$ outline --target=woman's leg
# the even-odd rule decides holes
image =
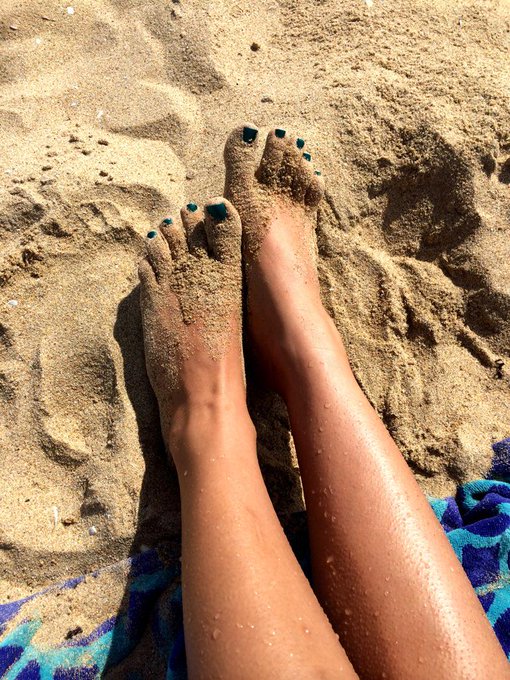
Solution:
[[[255,432],[246,408],[240,330],[241,293],[240,226],[238,214],[224,198],[207,205],[205,221],[195,205],[181,212],[189,240],[179,227],[167,223],[148,237],[148,257],[140,264],[141,298],[147,369],[158,400],[164,437],[175,463],[179,479],[182,507],[182,570],[185,638],[190,679],[258,680],[308,678],[352,679],[356,676],[312,590],[295,559],[270,502],[257,464]]]
[[[322,306],[314,259],[316,207],[322,195],[322,178],[313,171],[309,156],[302,153],[302,143],[279,129],[269,134],[259,168],[256,159],[256,142],[244,141],[257,135],[252,125],[233,131],[225,148],[227,175],[225,192],[240,211],[244,232],[250,337],[267,372],[287,403],[304,486],[309,524],[315,590],[357,672],[364,678],[428,679],[509,678],[509,666],[470,584],[433,513],[391,437],[359,387],[353,375],[338,332]]]

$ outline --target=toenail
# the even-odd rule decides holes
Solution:
[[[321,176],[322,173],[320,171],[316,170],[315,171],[315,175],[320,176]]]
[[[152,239],[156,237],[157,236],[157,232],[153,230],[151,231],[149,231],[147,235],[147,238]]]
[[[188,211],[193,212],[195,212],[198,208],[198,206],[194,203],[188,203],[186,207],[187,207]]]
[[[258,130],[253,128],[248,127],[244,127],[243,130],[243,141],[249,144],[253,142],[256,138],[258,133]]]
[[[170,218],[166,218],[163,220],[163,224],[169,225],[173,224],[173,219],[169,217]]]
[[[275,136],[279,138],[284,138],[286,133],[287,132],[283,129],[276,129],[275,132]]]
[[[303,154],[303,158],[308,161],[311,161],[311,154],[306,152],[304,153]]]
[[[218,220],[224,220],[227,216],[227,209],[224,203],[215,204],[206,206],[207,211],[212,218]]]
[[[304,147],[305,143],[305,142],[303,139],[299,138],[296,140],[296,144],[299,149],[301,149]]]

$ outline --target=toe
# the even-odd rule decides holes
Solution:
[[[155,274],[157,280],[172,270],[172,258],[167,240],[157,231],[151,230],[147,235],[146,241],[147,253],[147,258]]]
[[[303,202],[306,190],[313,176],[313,169],[311,166],[311,155],[307,152],[302,151],[305,143],[303,139],[289,134],[286,138],[286,146],[278,173],[278,182],[282,189],[291,194],[295,201]]]
[[[155,273],[152,267],[145,258],[139,262],[138,269],[138,273],[140,282],[143,289],[151,289],[156,283],[156,278]]]
[[[225,195],[234,200],[241,198],[253,188],[255,179],[256,154],[258,143],[258,129],[252,123],[246,123],[233,131],[228,137],[224,151],[224,157],[226,168]]]
[[[190,253],[198,257],[207,256],[207,239],[204,224],[204,215],[203,210],[198,207],[195,203],[191,202],[181,209],[181,217],[186,236],[188,249]]]
[[[314,180],[314,169],[311,160],[311,154],[307,152],[304,152],[299,159],[295,161],[293,177],[291,185],[291,190],[293,198],[297,201],[304,202],[308,188]]]
[[[307,188],[305,196],[305,203],[308,207],[315,208],[320,202],[324,195],[324,180],[320,171],[315,170],[310,183]]]
[[[286,131],[282,128],[276,128],[268,134],[262,158],[257,173],[257,178],[262,182],[270,186],[274,186],[278,183],[279,173],[284,155],[287,148],[288,140]]]
[[[175,224],[171,217],[167,217],[162,222],[159,228],[159,230],[168,243],[171,255],[173,260],[178,260],[185,256],[188,252],[188,250],[185,235],[183,230],[179,225]]]
[[[241,221],[238,213],[229,201],[222,197],[218,197],[205,204],[205,227],[210,249],[216,259],[223,263],[232,264],[240,263],[241,257],[241,236],[242,232]]]

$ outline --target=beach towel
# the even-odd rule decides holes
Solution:
[[[186,679],[186,669],[178,550],[163,552],[151,549],[97,572],[72,579],[20,600],[0,605],[0,677],[9,680],[91,680],[102,677],[141,680],[145,678]],[[468,483],[459,488],[455,497],[429,500],[471,582],[506,655],[510,656],[510,438],[493,445],[494,455],[493,464],[487,478]],[[105,593],[112,579],[123,579],[125,594],[121,607],[85,630],[79,626],[71,627],[57,638],[46,620],[65,603],[72,612],[74,601],[86,602],[93,616],[94,604],[86,598],[101,598],[102,586]],[[305,513],[299,513],[287,524],[287,535],[305,572],[309,576],[309,561]]]

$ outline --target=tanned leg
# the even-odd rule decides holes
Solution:
[[[243,224],[250,339],[267,374],[286,401],[299,460],[308,515],[315,590],[360,678],[463,680],[470,678],[510,678],[508,663],[471,586],[446,537],[390,435],[353,377],[339,333],[321,304],[315,261],[315,236],[316,210],[323,193],[322,176],[314,171],[310,155],[303,151],[304,142],[278,129],[269,133],[260,165],[256,153],[257,129],[248,124],[231,133],[224,152],[227,172],[225,193],[239,210]]]
[[[264,486],[256,456],[255,432],[246,407],[240,332],[241,294],[241,225],[235,209],[222,197],[206,205],[205,216],[193,203],[181,211],[186,232],[166,219],[158,231],[148,233],[147,258],[140,263],[141,299],[147,370],[158,400],[163,434],[176,466],[180,484],[182,507],[182,567],[184,622],[189,678],[203,680],[349,679],[357,677],[288,544]]]

